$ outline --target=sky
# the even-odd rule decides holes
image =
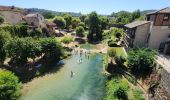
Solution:
[[[91,13],[89,12],[95,11],[99,13],[100,14],[110,14],[113,12],[117,12],[122,10],[133,11],[137,9],[143,10],[154,9],[161,9],[170,6],[170,0],[0,0],[0,5],[10,6],[12,5],[23,8],[39,8],[51,10],[65,12],[80,12],[84,14]]]

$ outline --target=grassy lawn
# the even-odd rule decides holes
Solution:
[[[123,47],[111,47],[115,49],[116,53],[118,56],[122,55],[127,57],[127,54]]]

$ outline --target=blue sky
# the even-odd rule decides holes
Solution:
[[[92,11],[96,11],[101,14],[110,14],[113,12],[117,12],[121,10],[133,11],[137,9],[143,10],[152,9],[159,9],[170,6],[170,0],[0,0],[0,5],[6,5],[10,6],[12,5],[24,8],[40,8],[57,11],[71,12],[75,12],[88,13]]]

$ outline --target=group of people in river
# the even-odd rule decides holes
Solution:
[[[78,64],[80,64],[84,61],[83,60],[82,56],[84,55],[86,59],[89,59],[90,58],[89,53],[87,50],[79,49],[80,50],[73,49],[73,54],[76,55],[80,55],[80,57],[77,61]],[[74,74],[75,74],[71,69],[71,76],[72,78]]]

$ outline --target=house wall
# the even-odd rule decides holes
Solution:
[[[31,25],[31,23],[34,23],[35,26],[40,27],[46,27],[46,25],[44,23],[44,17],[42,15],[38,14],[37,13],[37,17],[26,17],[26,20],[29,25]]]
[[[5,21],[5,23],[16,24],[17,24],[22,22],[22,18],[23,14],[21,12],[9,11],[0,11],[0,17],[1,15],[4,19]]]
[[[151,32],[149,42],[148,47],[155,49],[159,49],[160,44],[164,42],[168,39],[168,35],[170,34],[170,28],[167,26],[153,26]]]
[[[154,25],[157,26],[169,26],[170,24],[170,17],[169,20],[165,21],[164,20],[164,15],[166,14],[157,14],[156,19]]]
[[[135,47],[146,47],[147,45],[146,46],[147,42],[147,38],[149,34],[150,28],[150,23],[148,23],[137,27],[135,35],[135,39],[133,45]]]

